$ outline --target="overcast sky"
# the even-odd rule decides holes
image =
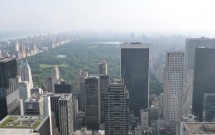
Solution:
[[[189,31],[215,31],[215,0],[0,0],[0,31],[30,30],[60,31],[128,31],[155,31]]]

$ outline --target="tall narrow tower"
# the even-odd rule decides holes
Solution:
[[[134,116],[139,116],[140,114],[140,109],[144,109],[148,108],[149,104],[149,46],[141,43],[134,43],[126,44],[126,43],[121,45],[121,78],[124,79],[124,83],[126,86],[129,92],[130,102],[130,111],[134,111]]]
[[[19,67],[19,76],[21,76],[21,81],[25,81],[29,83],[30,87],[30,89],[33,88],[33,84],[32,77],[31,69],[27,61],[27,60],[24,62],[21,61],[21,63]]]
[[[104,61],[100,63],[99,66],[99,74],[107,74],[107,65],[106,61]]]
[[[54,65],[52,68],[51,74],[52,88],[52,92],[55,93],[55,87],[54,87],[56,82],[59,80],[59,70],[57,66],[58,65]]]
[[[166,121],[170,127],[171,132],[174,133],[176,132],[176,119],[182,116],[182,97],[183,87],[184,67],[184,53],[180,52],[171,52],[166,54],[166,64],[164,70],[164,117]]]

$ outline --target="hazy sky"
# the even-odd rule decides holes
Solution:
[[[61,31],[102,31],[149,31],[194,31],[198,32],[205,31],[211,31],[215,33],[215,0],[0,0],[0,31],[30,30]]]

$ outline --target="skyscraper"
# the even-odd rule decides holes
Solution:
[[[203,107],[203,121],[206,122],[215,122],[215,93],[206,93],[204,94]]]
[[[213,38],[207,38],[201,37],[203,38],[190,38],[186,39],[185,54],[185,69],[186,73],[189,69],[193,70],[194,68],[195,51],[196,48],[201,47],[215,47],[215,39]]]
[[[72,83],[70,82],[63,81],[59,81],[55,83],[55,93],[72,93]]]
[[[33,88],[33,83],[32,78],[31,69],[27,61],[23,62],[21,60],[21,63],[19,67],[19,76],[21,76],[21,81],[27,81],[29,83],[30,87],[30,89]]]
[[[55,93],[55,87],[54,87],[56,82],[59,80],[59,70],[57,66],[55,64],[52,68],[51,74],[52,88],[52,92]]]
[[[73,107],[72,107],[73,105],[72,94],[63,94],[59,99],[59,119],[60,127],[59,125],[60,130],[60,134],[63,135],[73,135]]]
[[[141,43],[134,43],[126,44],[126,43],[121,45],[121,76],[123,80],[124,78],[124,83],[126,86],[129,92],[130,102],[130,111],[134,111],[134,116],[139,116],[140,109],[144,109],[148,108],[149,104],[149,46]]]
[[[4,118],[8,114],[14,111],[16,111],[18,103],[17,98],[19,98],[19,94],[17,90],[17,85],[18,81],[17,74],[17,64],[16,59],[8,58],[2,57],[4,58],[0,58],[0,120]],[[7,100],[7,96],[12,98],[8,98],[10,100]]]
[[[80,92],[79,96],[80,95],[79,102],[78,106],[79,104],[79,110],[83,112],[85,112],[85,107],[86,99],[85,84],[85,78],[89,77],[88,76],[88,72],[87,72],[80,70],[79,77],[79,86]]]
[[[104,61],[100,63],[99,66],[99,74],[107,74],[107,65],[106,61]]]
[[[166,54],[166,64],[164,70],[164,116],[165,120],[170,128],[171,133],[175,133],[176,131],[176,121],[181,115],[182,117],[182,96],[183,88],[184,68],[184,53],[180,52],[171,52]]]
[[[196,48],[195,59],[194,74],[193,91],[192,110],[193,114],[198,117],[199,120],[202,121],[203,107],[203,97],[205,93],[215,93],[215,82],[214,84],[215,76],[215,71],[214,73],[215,65],[215,48]]]
[[[100,83],[99,88],[100,86],[100,103],[101,117],[101,123],[103,123],[105,119],[105,99],[108,88],[109,82],[109,75],[101,74],[99,77]]]
[[[85,113],[85,123],[88,128],[92,130],[97,130],[99,129],[100,119],[100,97],[99,82],[99,78],[96,76],[92,76],[85,79],[85,88],[86,96]]]
[[[117,78],[117,80],[113,80],[111,84],[109,85],[106,97],[105,104],[105,135],[128,135],[129,133],[129,95],[128,91],[122,81],[123,80],[119,81]]]

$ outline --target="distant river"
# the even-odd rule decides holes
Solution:
[[[93,44],[114,44],[118,45],[123,43],[124,42],[114,41],[111,41],[107,42],[93,42]]]

